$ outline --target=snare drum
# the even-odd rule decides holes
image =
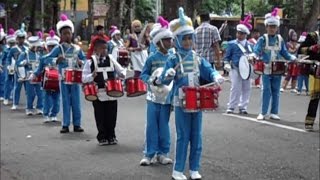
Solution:
[[[130,77],[132,78],[127,78],[125,82],[126,86],[127,97],[134,97],[142,95],[147,93],[147,87],[143,81],[140,78],[136,77]]]
[[[271,64],[271,74],[274,75],[281,75],[285,74],[286,70],[286,62],[284,61],[272,61]]]
[[[59,73],[58,69],[51,67],[46,67],[45,70],[43,81],[43,89],[46,90],[59,91]]]
[[[85,97],[85,99],[89,101],[93,101],[97,100],[97,94],[98,90],[97,85],[93,82],[91,83],[89,83],[83,84],[83,90]]]
[[[213,111],[217,106],[215,101],[216,99],[214,95],[214,88],[212,87],[201,87],[199,88],[200,100],[200,110],[205,111]]]
[[[124,92],[123,93],[123,88],[121,79],[117,78],[113,78],[115,79],[107,79],[105,83],[106,91],[107,95],[111,96],[112,97],[119,97],[123,96]]]
[[[81,84],[82,82],[82,71],[81,69],[77,69],[67,68],[66,70],[65,68],[64,75],[64,79],[65,77],[64,82],[66,84]]]
[[[125,49],[119,49],[118,54],[118,60],[119,64],[125,67],[127,67],[129,64],[129,59],[130,61],[129,56],[129,52]]]
[[[299,74],[299,69],[297,63],[289,63],[288,68],[288,75],[291,76],[298,76]]]
[[[298,63],[298,67],[299,75],[306,75],[308,76],[311,72],[313,62],[311,61],[305,60],[303,61]]]
[[[198,88],[196,87],[191,87],[185,86],[181,88],[184,94],[183,96],[182,103],[183,110],[186,112],[197,112],[199,111],[198,98]],[[206,102],[205,106],[209,106],[207,105],[211,103]],[[205,94],[204,92],[203,96]]]
[[[256,60],[254,63],[254,73],[257,74],[262,75],[264,71],[264,62],[261,60]]]

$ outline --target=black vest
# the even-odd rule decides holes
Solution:
[[[96,82],[98,86],[99,89],[105,87],[105,81],[103,75],[103,73],[101,72],[97,72],[97,76],[94,78],[94,82]],[[106,59],[97,59],[97,63],[98,67],[110,67],[110,60],[108,56],[107,55]],[[107,72],[108,78],[109,79],[115,78],[115,76],[114,72]],[[93,72],[95,68],[94,65],[94,63],[91,63],[91,72]],[[92,62],[94,61],[91,58]]]

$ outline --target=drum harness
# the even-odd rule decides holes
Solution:
[[[252,49],[248,43],[247,41],[246,44],[249,52],[247,52],[244,46],[238,41],[237,40],[237,45],[240,49],[242,52],[244,56],[249,57],[249,54],[252,53]],[[235,67],[232,62],[231,65],[232,69],[236,69],[239,73],[239,68]]]
[[[269,43],[269,39],[267,34],[264,34],[263,36],[265,39],[265,45],[264,49],[267,50],[269,50],[271,53],[271,57],[269,63],[264,63],[265,65],[264,74],[270,75],[271,73],[271,65],[272,61],[278,61],[277,56],[277,55],[281,49],[282,38],[278,33],[277,38],[277,39],[274,46],[270,46]]]

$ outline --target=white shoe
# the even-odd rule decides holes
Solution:
[[[270,119],[279,120],[280,120],[280,117],[276,114],[270,114]]]
[[[297,93],[297,90],[295,89],[293,89],[289,92],[293,93]]]
[[[202,177],[199,173],[198,171],[191,171],[190,169],[190,178],[193,180],[198,180],[202,178]]]
[[[301,92],[297,91],[297,95],[301,95]]]
[[[43,113],[43,111],[39,109],[36,109],[36,113],[34,114],[38,115],[42,115]]]
[[[30,116],[34,114],[33,113],[32,110],[26,109],[26,115]]]
[[[280,92],[284,92],[284,88],[282,88],[281,87]]]
[[[259,85],[255,86],[258,88],[261,88],[261,86]]]
[[[173,179],[176,180],[187,180],[187,178],[182,172],[174,171],[173,170],[172,177]]]
[[[48,116],[44,116],[44,123],[46,123],[50,122],[50,118]]]
[[[157,156],[157,159],[159,163],[164,165],[168,164],[172,164],[173,163],[172,159],[171,159],[168,157],[164,155],[161,155]]]
[[[18,106],[17,105],[13,105],[11,109],[12,110],[17,110],[18,108]]]
[[[226,111],[227,114],[233,114],[233,111],[235,110],[228,108]]]
[[[58,117],[51,117],[50,120],[54,122],[54,121],[58,121],[57,118]]]
[[[265,118],[265,116],[261,114],[259,114],[257,118],[257,120],[264,120]]]
[[[9,100],[8,99],[4,99],[3,103],[4,105],[8,105],[9,104]]]
[[[147,157],[143,157],[141,161],[140,160],[140,165],[143,166],[149,166],[151,163],[151,159]]]
[[[0,97],[0,101],[3,101],[5,99],[2,97]]]

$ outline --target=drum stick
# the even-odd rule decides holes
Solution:
[[[217,85],[217,82],[213,82],[199,86],[202,87],[207,87],[213,85]]]

